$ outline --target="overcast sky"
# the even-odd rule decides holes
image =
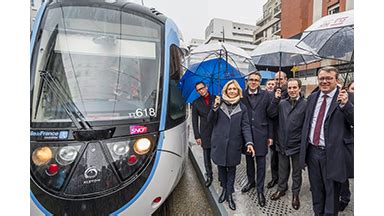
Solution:
[[[143,0],[146,7],[153,7],[174,21],[180,29],[184,37],[185,42],[189,43],[192,38],[204,39],[205,29],[208,25],[211,19],[218,18],[226,19],[241,23],[255,25],[257,20],[262,17],[262,6],[268,0],[189,0]],[[141,4],[141,0],[136,0],[133,2]]]

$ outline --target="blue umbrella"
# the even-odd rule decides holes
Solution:
[[[245,85],[244,75],[227,62],[222,58],[216,58],[204,61],[191,65],[185,73],[179,82],[178,86],[182,90],[182,94],[186,101],[186,102],[191,103],[200,96],[195,90],[195,84],[200,81],[204,82],[207,86],[210,94],[217,95],[221,95],[221,90],[226,83],[230,80],[235,79],[240,85],[244,89]]]
[[[265,85],[267,81],[267,80],[272,79],[276,78],[275,77],[275,72],[270,71],[266,70],[268,71],[259,71],[262,77],[261,85]]]

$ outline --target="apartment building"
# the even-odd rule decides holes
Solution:
[[[256,23],[257,28],[253,33],[253,42],[256,46],[257,45],[267,40],[277,39],[281,38],[280,33],[281,35],[281,0],[268,0],[263,6],[263,17],[259,19]]]

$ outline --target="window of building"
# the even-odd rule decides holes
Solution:
[[[336,4],[329,7],[328,8],[328,15],[333,14],[340,12],[340,7],[339,3]]]

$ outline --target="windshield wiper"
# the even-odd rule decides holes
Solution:
[[[115,131],[115,127],[104,129],[95,130],[91,126],[85,119],[85,118],[73,101],[63,89],[62,85],[54,79],[49,71],[40,71],[40,75],[46,84],[53,92],[57,97],[59,101],[62,105],[65,111],[77,128],[78,130],[73,131],[73,135],[76,140],[82,141],[97,140],[104,139],[108,139],[112,137]]]
[[[60,83],[58,82],[54,79],[49,71],[40,71],[40,75],[44,82],[51,90],[57,97],[59,101],[62,105],[65,111],[75,125],[78,129],[84,129],[88,130],[93,128],[89,124],[85,119],[85,118],[79,109],[72,100],[66,93]]]
[[[43,61],[42,65],[44,65],[43,70],[45,70],[46,71],[53,55],[55,44],[56,46],[56,41],[58,33],[58,25],[56,25],[55,28],[49,38],[47,42],[47,43],[43,57],[42,56]],[[37,95],[37,101],[35,106],[35,110],[34,117],[36,119],[38,112],[39,107],[41,100],[41,96],[44,84],[44,80],[42,79],[40,79],[39,83],[39,87]],[[34,76],[34,75],[35,74],[31,75]]]

